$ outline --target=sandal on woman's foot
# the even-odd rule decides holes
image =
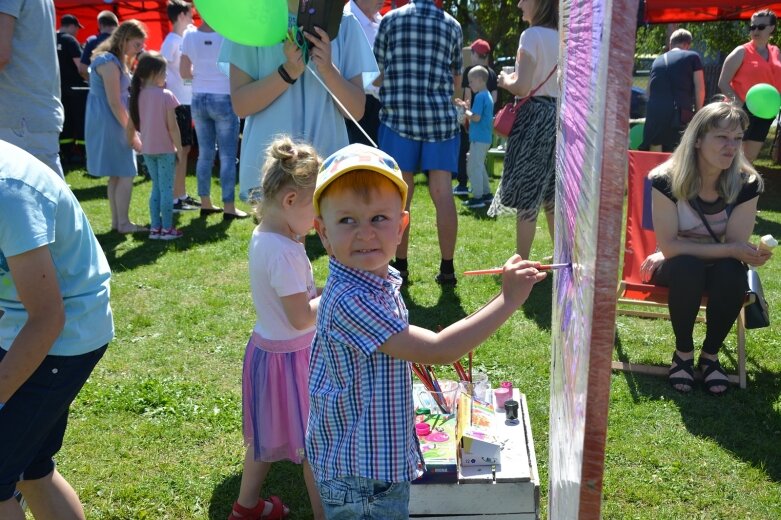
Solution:
[[[703,372],[703,382],[708,393],[715,396],[720,396],[726,393],[729,387],[729,380],[718,359],[711,359],[701,356],[700,357],[698,363],[698,368]],[[713,391],[714,387],[725,387],[725,389],[720,391]],[[715,373],[717,377],[708,378]]]
[[[693,389],[694,380],[693,359],[685,360],[679,356],[677,350],[672,357],[672,365],[669,370],[668,375],[669,382],[677,392],[688,393]],[[685,377],[678,375],[672,376],[682,371],[689,377]],[[680,388],[677,386],[682,386],[686,388]]]

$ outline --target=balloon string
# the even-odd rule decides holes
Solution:
[[[317,80],[323,87],[342,110],[357,127],[374,147],[378,149],[378,146],[372,139],[364,129],[356,120],[350,112],[346,108],[331,90],[326,86],[324,82],[317,74],[310,64],[306,64],[306,68],[309,69]]]

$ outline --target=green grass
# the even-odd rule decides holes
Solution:
[[[83,206],[113,268],[112,300],[117,336],[74,405],[66,441],[58,459],[60,470],[78,491],[90,519],[225,519],[238,493],[242,456],[240,379],[243,351],[255,320],[247,273],[247,246],[254,224],[249,220],[224,223],[219,215],[201,219],[195,211],[177,217],[185,238],[169,243],[111,233],[104,180],[93,179],[76,169],[66,177]],[[781,329],[776,325],[781,294],[778,259],[762,269],[763,283],[776,320],[771,328],[748,332],[749,387],[716,399],[699,390],[685,397],[672,391],[664,379],[613,373],[604,482],[603,517],[610,519],[747,518],[762,519],[781,518]],[[476,365],[489,373],[492,383],[511,379],[528,397],[541,482],[543,518],[547,517],[547,507],[551,282],[538,285],[526,305],[475,353]],[[471,313],[499,290],[495,277],[462,278],[455,289],[441,288],[432,281],[439,267],[433,207],[420,177],[415,195],[410,259],[411,283],[405,295],[412,323],[436,329]],[[459,237],[455,266],[460,270],[500,265],[514,249],[514,222],[510,219],[496,220],[459,208]],[[617,346],[631,361],[668,364],[673,341],[669,322],[620,317],[617,326]],[[282,462],[272,468],[264,493],[281,495],[291,508],[293,520],[311,516],[300,467]],[[756,234],[781,235],[781,169],[768,170],[769,192],[761,199]],[[150,182],[137,178],[130,218],[146,224]],[[306,243],[319,285],[327,278],[327,260],[316,236],[310,236]],[[543,218],[531,256],[539,259],[553,253]],[[735,334],[728,338],[724,364],[733,368]],[[190,192],[195,193],[195,178],[187,177]]]

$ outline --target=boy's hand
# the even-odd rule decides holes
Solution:
[[[533,285],[546,278],[547,273],[538,271],[539,262],[532,262],[527,260],[523,260],[520,255],[515,254],[503,265],[502,282],[502,293],[507,300],[517,308],[526,301],[532,289]]]

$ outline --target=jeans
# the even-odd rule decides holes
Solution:
[[[169,229],[173,227],[173,206],[175,159],[175,153],[167,153],[163,154],[143,154],[144,161],[152,181],[152,187],[149,200],[151,227]]]
[[[237,173],[236,164],[238,149],[239,127],[239,119],[233,111],[229,94],[211,94],[193,93],[191,108],[192,116],[195,126],[199,149],[196,170],[198,195],[203,197],[210,196],[211,174],[216,154],[214,145],[218,146],[220,161],[220,182],[223,203],[232,203],[235,199],[235,189]]]
[[[340,520],[359,519],[408,520],[410,482],[389,482],[351,476],[316,482],[318,487],[326,518],[330,520]]]
[[[485,165],[485,160],[487,152],[490,147],[490,143],[477,142],[471,141],[467,163],[467,171],[470,182],[472,186],[472,197],[477,198],[484,197],[490,193],[489,177]]]

